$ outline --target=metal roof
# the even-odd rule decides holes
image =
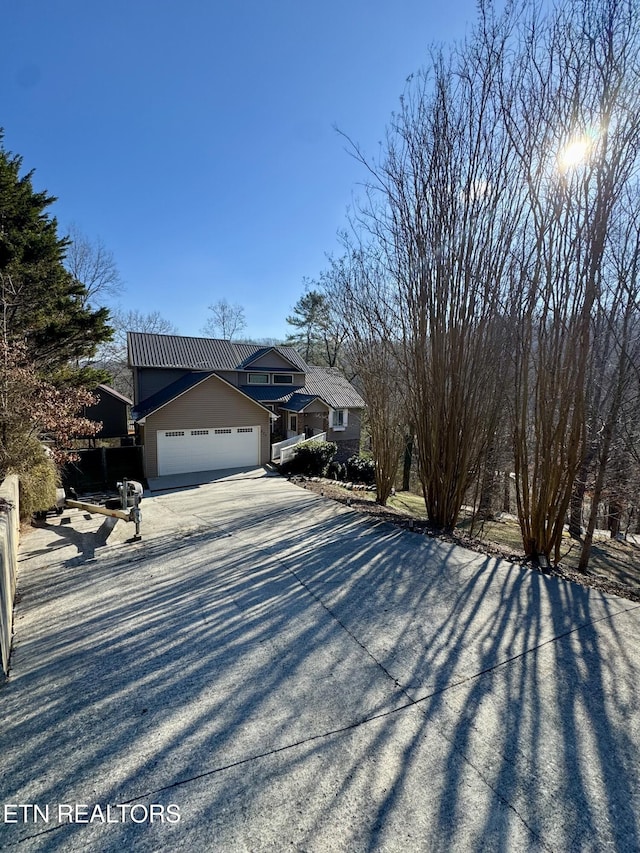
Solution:
[[[337,368],[309,367],[306,373],[305,387],[299,392],[320,397],[334,409],[347,408],[365,408],[365,402],[348,380],[342,376]]]
[[[300,385],[293,386],[269,385],[264,386],[260,385],[241,385],[240,388],[246,395],[259,402],[268,403],[280,403],[288,400],[295,391],[299,390],[304,387]]]
[[[282,404],[282,408],[287,411],[299,413],[304,411],[308,405],[314,401],[319,399],[327,405],[318,395],[298,393],[294,393],[289,400]]]
[[[285,408],[292,411],[300,411],[314,399],[319,398],[333,409],[348,408],[364,409],[365,404],[362,398],[344,376],[335,368],[308,367],[306,373],[306,381],[304,386],[290,386],[286,387],[270,386],[242,385],[241,389],[254,400],[267,403],[280,403]],[[291,405],[298,406],[304,397],[307,401],[299,408],[291,409]],[[295,396],[297,400],[291,400]]]
[[[293,347],[285,346],[265,347],[252,344],[238,344],[222,339],[203,338],[135,332],[127,332],[129,366],[135,367],[183,368],[193,370],[230,370],[243,369],[246,364],[273,350],[288,361],[296,371],[306,372],[308,367]],[[273,370],[283,370],[281,364]]]

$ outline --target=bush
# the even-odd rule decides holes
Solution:
[[[369,485],[375,483],[375,465],[372,459],[358,455],[354,455],[349,458],[346,463],[346,469],[347,479],[360,483]]]
[[[280,467],[285,474],[300,474],[308,476],[323,476],[337,451],[337,446],[334,442],[318,441],[308,441],[297,446],[293,456]]]
[[[13,473],[17,473],[19,477],[19,488],[20,516],[24,519],[31,518],[36,512],[48,510],[56,505],[56,489],[58,485],[58,474],[56,466],[52,458],[38,441],[32,440],[27,446],[19,468],[14,468]]]
[[[328,465],[327,472],[327,476],[332,479],[342,481],[346,479],[346,466],[343,464],[334,460]]]

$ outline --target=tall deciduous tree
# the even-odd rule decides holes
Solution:
[[[244,330],[247,326],[244,309],[240,304],[231,304],[224,298],[214,303],[208,307],[211,314],[204,326],[202,330],[204,334],[223,338],[230,341]]]
[[[527,209],[520,242],[513,254],[511,316],[514,335],[515,377],[513,415],[514,450],[518,511],[525,552],[533,558],[560,559],[563,530],[575,481],[584,457],[586,443],[587,387],[593,318],[602,288],[606,250],[612,234],[610,226],[622,194],[638,164],[640,92],[638,87],[640,43],[637,16],[629,2],[596,3],[585,0],[566,3],[529,29],[511,66],[513,87],[503,105],[503,119],[520,164],[509,180],[527,187]]]
[[[367,414],[375,472],[377,502],[384,506],[392,493],[397,475],[400,457],[404,449],[408,419],[407,392],[393,324],[393,314],[387,307],[388,284],[384,267],[373,254],[360,250],[351,253],[332,265],[331,275],[324,276],[325,294],[338,316],[345,331],[343,345],[351,368],[357,377],[358,385],[367,405]]]
[[[523,193],[506,191],[513,156],[506,133],[498,120],[500,108],[498,97],[503,70],[505,32],[498,26],[488,28],[463,50],[434,55],[430,72],[418,75],[410,84],[389,130],[380,163],[370,163],[355,149],[373,177],[361,222],[379,243],[388,272],[389,292],[385,300],[387,313],[395,318],[390,332],[396,339],[405,375],[416,439],[418,466],[428,517],[435,526],[448,530],[454,526],[493,431],[503,383],[504,324],[501,320],[503,280]]]
[[[480,4],[480,22],[466,43],[433,56],[429,70],[413,78],[392,121],[380,158],[374,162],[352,147],[371,177],[357,223],[384,262],[386,283],[376,302],[361,307],[374,318],[384,305],[386,334],[402,360],[415,429],[419,471],[429,518],[437,527],[452,528],[480,468],[487,488],[504,449],[495,447],[507,415],[510,428],[518,514],[524,549],[533,562],[558,561],[571,494],[586,458],[590,381],[597,374],[592,337],[608,327],[619,332],[618,353],[630,353],[630,303],[604,298],[613,258],[632,208],[623,209],[625,192],[638,176],[640,141],[640,21],[630,0],[565,0],[544,13],[532,2],[508,6],[497,18],[488,4]],[[600,373],[611,381],[596,451],[602,477],[603,452],[609,454],[630,381],[619,360]],[[615,352],[598,340],[596,350]]]
[[[85,305],[103,305],[121,293],[123,288],[121,279],[113,253],[108,250],[100,238],[92,240],[82,233],[74,222],[69,228],[68,241],[65,256],[65,267],[75,280],[84,287],[82,298]]]

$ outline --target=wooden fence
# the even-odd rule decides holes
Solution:
[[[104,490],[114,490],[117,483],[124,478],[142,481],[144,476],[143,465],[142,446],[133,445],[132,446],[88,449],[78,451],[79,460],[65,465],[62,474],[63,486],[67,489],[72,486],[77,492],[82,493]]]

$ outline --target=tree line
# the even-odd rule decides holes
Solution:
[[[500,471],[512,475],[524,551],[535,563],[559,562],[566,519],[575,535],[583,533],[580,567],[587,567],[599,503],[605,494],[618,513],[638,516],[640,357],[640,199],[638,175],[640,136],[640,43],[637,11],[628,0],[566,0],[544,13],[532,2],[508,6],[501,15],[482,2],[476,27],[465,43],[432,50],[428,67],[410,78],[377,157],[372,158],[346,136],[347,145],[367,173],[366,189],[343,235],[344,256],[332,259],[317,286],[343,335],[341,345],[367,399],[379,501],[387,502],[408,437],[414,448],[428,518],[435,527],[451,531],[470,496],[477,510],[489,512]],[[585,492],[591,495],[586,530],[580,531]]]

